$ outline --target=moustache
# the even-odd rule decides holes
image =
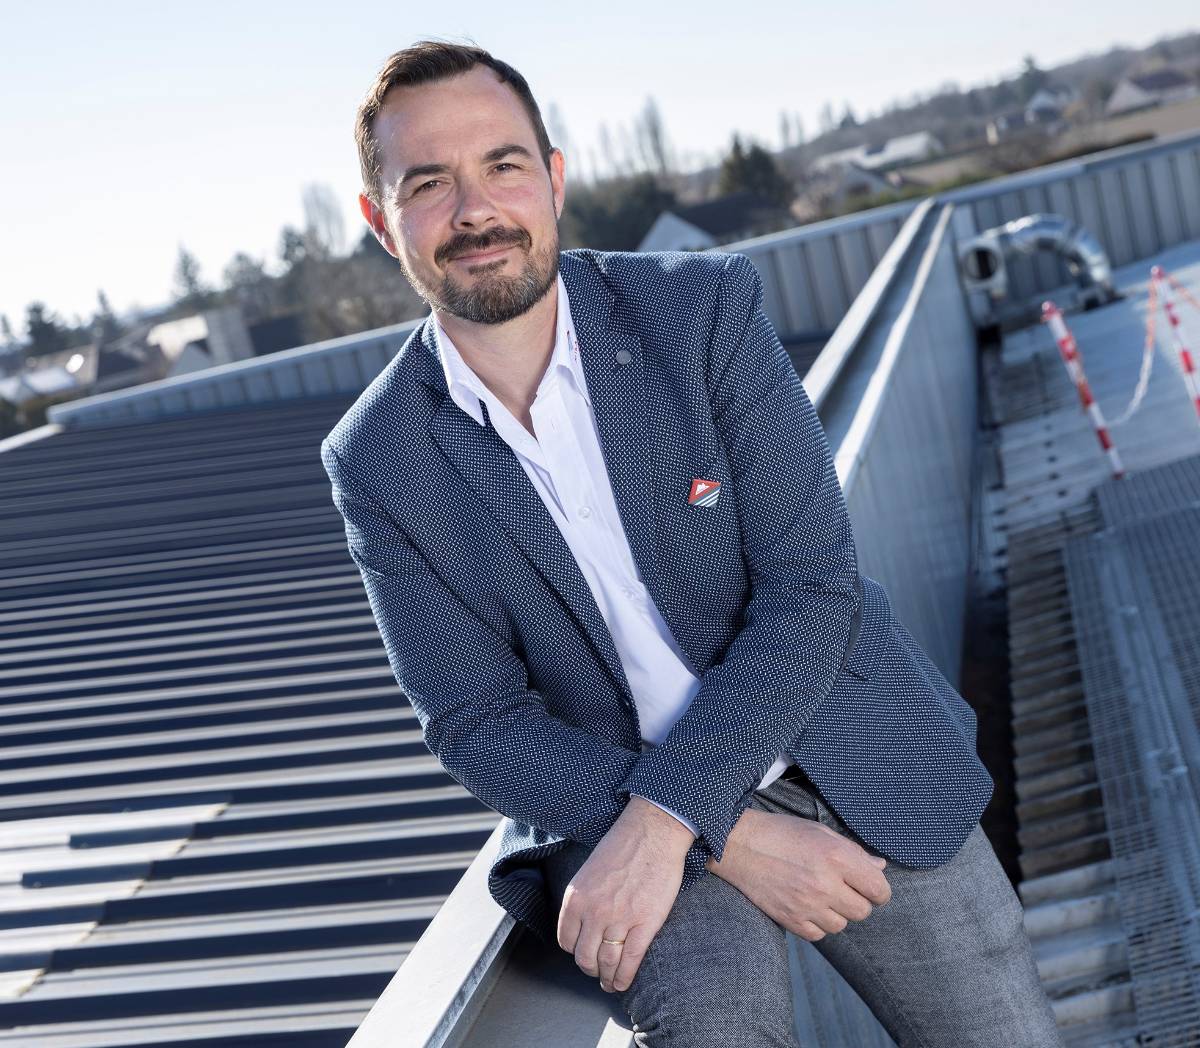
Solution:
[[[459,242],[445,252],[447,260],[457,258],[461,256],[490,251],[503,246],[519,246],[524,244],[525,238],[516,238],[511,237],[504,239],[492,238],[484,242],[468,243]]]

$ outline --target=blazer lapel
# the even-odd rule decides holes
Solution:
[[[607,666],[630,708],[635,705],[618,653],[589,586],[570,549],[514,452],[497,433],[484,405],[485,425],[481,426],[457,406],[449,395],[435,344],[433,315],[418,329],[420,381],[442,394],[428,424],[432,439],[519,549],[561,597]],[[654,578],[653,492],[650,480],[646,396],[641,343],[619,317],[614,296],[592,263],[560,252],[560,262],[603,453],[615,499],[635,563],[649,589]]]
[[[636,567],[648,589],[653,593],[657,579],[654,496],[649,439],[648,396],[643,344],[622,315],[617,300],[597,267],[589,260],[562,253],[559,264],[571,304],[571,313],[580,347],[581,359],[613,494]]]

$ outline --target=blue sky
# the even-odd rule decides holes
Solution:
[[[205,278],[215,282],[238,249],[275,263],[279,230],[302,219],[301,193],[308,183],[326,183],[344,201],[347,229],[355,239],[365,227],[357,209],[358,167],[352,132],[355,107],[386,55],[426,36],[474,42],[523,71],[544,112],[556,104],[577,153],[597,146],[599,125],[629,126],[650,95],[657,100],[671,144],[684,157],[711,157],[724,148],[735,129],[778,146],[780,110],[799,113],[810,136],[827,99],[839,114],[847,101],[860,116],[953,79],[965,88],[1017,72],[1027,52],[1045,66],[1119,43],[1138,46],[1200,25],[1194,0],[1156,0],[1152,3],[1011,0],[986,7],[922,0],[899,4],[863,0],[841,7],[824,3],[606,2],[602,4],[488,4],[472,0],[427,4],[273,2],[7,3],[1,74],[0,310],[23,332],[26,303],[39,298],[62,316],[90,315],[101,287],[118,310],[165,301],[180,243],[198,255]],[[573,156],[567,151],[568,195]]]

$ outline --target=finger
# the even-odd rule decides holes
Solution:
[[[625,935],[626,941],[623,947],[621,959],[613,980],[613,987],[618,993],[628,989],[636,975],[654,937],[657,931],[648,925],[643,924],[634,926]]]
[[[602,941],[598,950],[598,974],[601,986],[606,992],[612,992],[615,975],[623,953],[623,944]],[[626,939],[626,935],[616,930],[610,926],[605,932],[603,939],[614,940]]]
[[[823,931],[834,935],[844,930],[848,923],[847,919],[841,914],[830,908],[826,908],[814,915],[812,921]]]
[[[569,953],[574,953],[582,926],[581,920],[575,911],[572,901],[573,896],[569,892],[560,909],[557,925],[557,940],[560,948]]]
[[[793,929],[794,933],[805,940],[815,942],[825,937],[825,932],[811,921],[806,920],[798,923],[796,927]]]
[[[576,964],[587,974],[593,977],[599,977],[599,961],[598,957],[601,945],[601,934],[598,928],[603,926],[592,921],[584,924],[579,936],[574,953]]]
[[[847,884],[875,905],[883,905],[891,899],[891,888],[882,870],[861,864],[857,864],[842,876]]]
[[[844,883],[841,890],[836,893],[831,905],[832,909],[849,920],[861,921],[866,919],[874,911],[871,902],[851,886]]]
[[[861,844],[857,845],[862,855],[881,870],[887,866],[887,861],[885,857],[876,853],[875,851],[869,849]]]

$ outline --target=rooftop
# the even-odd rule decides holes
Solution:
[[[1,890],[0,1043],[32,1048],[137,1048],[184,1044],[371,1048],[541,1041],[558,1047],[630,1044],[620,1016],[561,951],[537,953],[486,894],[483,879],[501,820],[447,776],[424,745],[412,710],[398,693],[316,451],[321,438],[412,331],[413,322],[54,408],[49,428],[0,445],[0,666],[0,808],[8,882]],[[953,682],[961,678],[968,593],[991,589],[1005,605],[1012,680],[995,741],[1013,741],[1011,817],[1018,823],[1019,884],[1043,979],[1071,1045],[1129,1045],[1139,1033],[1178,1045],[1159,989],[1177,973],[1169,952],[1145,953],[1163,931],[1139,926],[1148,892],[1129,876],[1138,843],[1120,830],[1143,801],[1099,740],[1132,739],[1134,755],[1154,749],[1140,720],[1122,733],[1120,697],[1136,684],[1185,727],[1163,679],[1143,670],[1183,660],[1178,645],[1120,668],[1134,685],[1105,692],[1104,623],[1083,623],[1086,611],[1199,613],[1189,575],[1155,570],[1157,590],[1114,602],[1087,600],[1088,568],[1072,543],[1106,532],[1126,545],[1103,561],[1118,568],[1133,554],[1111,507],[1109,468],[1046,328],[1034,322],[981,349],[956,269],[956,243],[1013,217],[1050,210],[1086,223],[1109,252],[1123,300],[1068,318],[1126,469],[1130,493],[1146,478],[1157,492],[1200,454],[1200,429],[1170,352],[1159,352],[1139,410],[1115,425],[1139,379],[1149,264],[1161,263],[1189,288],[1200,289],[1200,193],[1186,173],[1200,168],[1200,135],[1087,159],[725,247],[751,256],[765,281],[765,307],[779,333],[832,331],[822,346],[789,346],[833,444],[865,571],[887,584],[898,614]],[[844,1045],[821,1022],[831,1014],[857,1045],[887,1045],[879,1027],[813,949],[792,942],[798,1020],[812,1045]],[[1012,260],[1013,296],[1069,304],[1071,278],[1059,259]],[[1155,882],[1156,900],[1188,900]],[[1180,675],[1193,702],[1200,680]]]

